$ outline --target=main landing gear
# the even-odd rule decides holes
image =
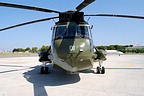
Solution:
[[[99,65],[96,70],[97,74],[105,74],[105,67],[101,66],[102,62],[103,61],[99,61]]]
[[[47,65],[47,62],[43,62],[43,66],[41,67],[40,72],[42,74],[48,74],[49,72],[49,67],[45,65]]]

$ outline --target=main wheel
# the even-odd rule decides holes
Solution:
[[[105,74],[105,67],[102,67],[101,73],[104,74]]]
[[[96,69],[98,75],[99,73],[100,75],[101,70],[100,67],[97,67],[97,71]]]
[[[49,72],[49,68],[47,67],[45,67],[45,74],[48,74]]]
[[[40,73],[43,74],[48,74],[49,72],[49,68],[47,67],[41,67]]]
[[[41,67],[40,73],[43,74],[44,74],[44,67]]]

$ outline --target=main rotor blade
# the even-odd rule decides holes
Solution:
[[[87,15],[83,15],[86,16],[100,16],[113,17],[118,17],[127,18],[140,19],[144,19],[144,16],[135,16],[127,15],[123,15],[111,14],[91,14]]]
[[[81,4],[76,7],[77,11],[80,11],[81,10],[96,0],[84,0]]]
[[[19,24],[8,27],[0,29],[0,31],[2,31],[10,29],[17,27],[18,27],[30,24],[35,23],[36,23],[49,20],[54,19],[59,17],[50,17],[52,18],[48,18],[36,20],[32,21]]]
[[[25,9],[37,11],[45,12],[49,12],[60,13],[60,12],[53,10],[41,8],[29,6],[22,5],[14,4],[6,3],[0,2],[0,6],[9,7],[16,8]]]

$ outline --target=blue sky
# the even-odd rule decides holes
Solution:
[[[95,45],[110,45],[117,44],[121,45],[134,44],[144,44],[144,20],[130,19],[117,18],[103,17],[91,17],[89,21],[89,25],[94,25],[94,27],[92,31],[94,42]],[[40,48],[43,45],[50,45],[52,33],[51,28],[55,24],[53,20],[48,21],[24,26],[0,32],[0,50],[11,50],[15,48],[20,48],[33,47],[35,46]],[[116,14],[135,15],[144,16],[144,8],[143,3],[144,5],[144,0],[96,0],[96,1],[81,11],[84,11],[86,15],[87,14],[91,14],[91,13],[95,14],[104,13]],[[57,16],[59,14],[51,13],[45,13],[41,12],[18,9],[12,8],[0,7],[0,28],[6,27],[11,25],[25,22],[37,19],[45,18],[53,16]],[[83,0],[0,0],[0,2],[4,2],[18,4],[33,6],[34,6],[51,9],[61,11],[61,12],[69,10],[74,10],[76,6],[80,4]]]

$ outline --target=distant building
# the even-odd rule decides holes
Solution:
[[[136,44],[138,45],[134,45],[133,48],[144,48],[144,44]]]
[[[129,47],[126,49],[140,49],[144,48],[144,44],[135,44],[137,45],[133,45],[133,47]]]

